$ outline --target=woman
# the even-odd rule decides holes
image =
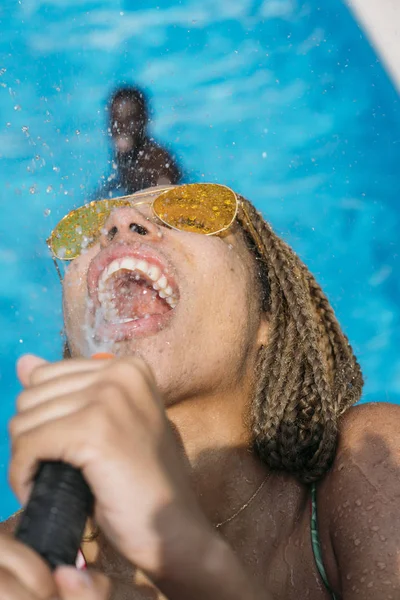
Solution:
[[[307,269],[248,202],[223,186],[199,184],[148,190],[120,200],[87,205],[62,220],[48,242],[55,256],[71,260],[63,281],[65,330],[70,358],[52,365],[35,356],[20,358],[17,374],[25,388],[18,400],[18,414],[10,423],[13,451],[9,480],[23,504],[28,498],[31,481],[39,460],[62,460],[81,468],[96,497],[95,523],[90,523],[81,549],[87,563],[107,575],[112,583],[112,598],[227,599],[371,599],[400,597],[400,577],[398,555],[400,524],[396,516],[399,496],[399,407],[385,404],[351,407],[361,396],[362,378],[359,366],[324,294]],[[70,568],[57,570],[54,577],[33,553],[5,535],[0,540],[0,596],[10,598],[106,598],[107,579],[86,573],[90,585],[79,585],[79,572]],[[116,359],[95,361],[85,358],[98,348],[114,352]]]

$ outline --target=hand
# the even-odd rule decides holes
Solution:
[[[18,415],[11,420],[12,456],[10,468],[10,483],[23,504],[28,499],[33,477],[41,460],[61,460],[81,469],[95,496],[95,519],[111,542],[135,565],[156,576],[162,571],[164,557],[193,532],[196,537],[199,529],[210,528],[191,490],[181,451],[166,416],[165,409],[150,368],[142,361],[136,358],[108,360],[67,360],[52,364],[32,356],[25,356],[18,362],[18,375],[25,389],[18,398]]]
[[[46,563],[34,552],[29,548],[7,535],[0,535],[0,598],[10,600],[45,600],[56,597],[62,600],[107,600],[109,592],[109,582],[104,575],[88,571],[79,571],[72,567],[60,567],[52,574]]]

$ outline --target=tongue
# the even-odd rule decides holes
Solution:
[[[170,310],[170,306],[165,301],[159,297],[158,293],[143,280],[136,280],[129,276],[122,280],[118,278],[113,284],[112,294],[113,298],[113,303],[121,319],[134,318],[142,318],[148,315],[163,314]]]

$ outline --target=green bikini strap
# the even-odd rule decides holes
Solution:
[[[337,600],[337,599],[329,583],[322,558],[322,553],[320,539],[318,530],[317,507],[317,490],[316,485],[314,482],[311,486],[311,540],[313,552],[318,571],[325,586],[331,595],[333,600]]]

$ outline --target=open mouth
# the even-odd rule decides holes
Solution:
[[[173,277],[168,272],[168,268],[162,265],[160,260],[154,258],[128,255],[123,246],[118,249],[117,256],[110,261],[95,266],[95,275],[89,278],[89,288],[92,297],[95,301],[96,320],[100,328],[98,332],[116,339],[128,338],[138,334],[150,334],[162,328],[168,321],[179,300],[179,292]]]

